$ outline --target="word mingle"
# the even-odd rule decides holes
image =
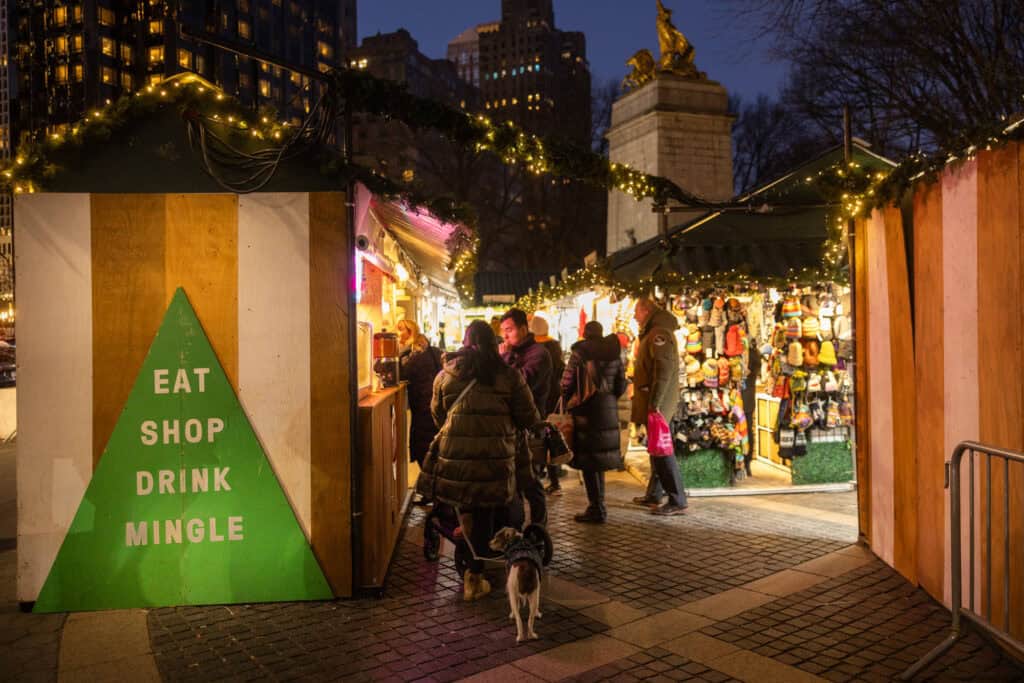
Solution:
[[[125,546],[132,547],[151,545],[232,541],[244,541],[244,520],[242,516],[228,516],[225,522],[214,517],[183,519],[128,521],[125,525]],[[136,496],[200,494],[220,493],[233,491],[228,479],[230,467],[199,467],[188,468],[148,470],[140,469],[135,472]],[[139,428],[139,437],[143,446],[213,443],[225,429],[225,420],[219,417],[209,417],[204,419],[194,418],[183,419],[143,420]],[[153,369],[153,395],[206,393],[206,380],[211,368],[179,368],[173,372],[168,368]]]

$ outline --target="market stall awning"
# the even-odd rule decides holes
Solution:
[[[783,277],[791,270],[819,267],[828,233],[829,208],[814,184],[806,181],[843,160],[842,148],[835,148],[817,158],[735,200],[738,208],[713,212],[670,228],[667,236],[654,238],[612,254],[609,261],[617,278],[636,280],[666,272],[698,275],[736,271],[755,277]],[[855,143],[853,159],[859,164],[870,169],[892,168],[894,163]]]
[[[390,201],[374,196],[370,201],[369,216],[387,231],[434,285],[450,292],[453,297],[457,295],[454,285],[450,281],[451,276],[446,267],[449,259],[449,254],[446,242],[455,229],[454,225],[443,222],[427,212],[421,212],[394,201]]]

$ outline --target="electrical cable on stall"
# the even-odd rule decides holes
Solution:
[[[221,122],[192,112],[185,115],[187,137],[190,146],[200,159],[203,170],[225,190],[241,194],[259,191],[269,183],[276,173],[282,161],[297,157],[317,147],[324,147],[332,133],[331,127],[337,116],[333,104],[336,100],[330,91],[320,94],[316,103],[295,133],[288,136],[280,145],[248,153],[213,131],[210,121]]]

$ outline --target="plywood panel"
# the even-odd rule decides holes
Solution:
[[[91,210],[93,353],[93,463],[98,462],[122,410],[145,357],[158,329],[169,301],[165,291],[166,217],[166,196],[141,194],[93,194],[90,203]]]
[[[941,179],[943,237],[941,241],[943,256],[942,313],[942,366],[944,388],[943,405],[943,452],[947,460],[958,442],[979,439],[978,363],[974,361],[978,356],[978,278],[977,159],[947,168]],[[969,515],[964,513],[962,527],[964,550],[961,562],[964,602],[968,605],[970,556],[966,544],[970,535]],[[950,532],[950,504],[945,490],[946,505],[944,543],[945,567],[951,566],[949,538]],[[961,510],[967,511],[969,503],[969,471],[965,464],[962,469],[963,484]],[[945,604],[951,605],[951,576],[947,573],[944,591]],[[925,436],[922,429],[918,437]]]
[[[1024,309],[1021,222],[1019,163],[1017,145],[1010,145],[1004,148],[981,153],[978,159],[978,319],[979,345],[978,364],[980,411],[980,439],[985,443],[1019,451],[1024,449],[1024,382],[1019,381],[1024,375],[1020,313]],[[1003,505],[1008,483],[1000,465],[985,474],[991,474],[991,539],[994,550],[990,565],[983,555],[983,568],[992,575],[992,600],[988,605],[993,623],[1005,627],[1007,616],[1003,605],[1002,592],[1007,570],[1002,551],[1004,534],[1010,533]],[[1019,521],[1022,510],[1018,509],[1016,513]],[[1016,576],[1018,587],[1022,578]]]
[[[310,391],[309,200],[305,193],[258,193],[239,197],[239,261],[238,265],[239,319],[239,387],[240,399],[308,539],[311,525],[310,480]]]
[[[892,351],[891,345],[888,266],[886,251],[888,247],[885,231],[885,217],[881,211],[875,210],[866,225],[868,232],[868,265],[869,273],[868,316],[870,320],[868,343],[870,361],[868,365],[871,415],[869,422],[871,469],[871,519],[872,523],[871,546],[875,553],[890,565],[894,565],[894,521],[893,404]]]
[[[916,535],[918,581],[932,596],[943,597],[946,560],[944,549],[947,543],[943,468],[946,457],[944,419],[944,387],[943,252],[942,187],[936,184],[919,189],[914,198],[913,222],[915,315],[914,346],[917,409],[916,414],[917,491],[918,499]]]
[[[238,391],[238,196],[233,194],[177,194],[166,196],[165,300],[162,306],[161,316],[178,287],[183,287],[234,390]]]
[[[868,372],[870,356],[869,340],[871,327],[869,316],[869,297],[870,287],[868,261],[868,221],[859,218],[855,224],[853,252],[854,260],[854,335],[855,349],[854,378],[856,417],[855,423],[858,515],[859,534],[872,546],[872,519],[870,437],[870,376]]]
[[[21,194],[14,197],[18,316],[17,395],[17,600],[35,601],[84,493],[93,471],[93,371],[91,220],[89,194]]]
[[[912,326],[907,257],[902,211],[894,207],[885,209],[886,267],[888,277],[890,358],[892,393],[893,521],[894,567],[912,582],[917,582],[917,479],[918,475],[915,442],[916,420],[916,403],[914,353],[914,334]]]
[[[348,289],[351,277],[352,248],[346,221],[345,196],[341,193],[310,193],[309,198],[310,233],[309,251],[310,271],[310,323],[311,469],[312,547],[336,595],[347,596],[352,594],[351,481],[351,413],[354,397],[350,383],[350,354],[349,329],[354,323]]]

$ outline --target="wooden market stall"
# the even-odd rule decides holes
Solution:
[[[1024,450],[1024,372],[1020,318],[1024,296],[1024,144],[1011,141],[1002,146],[952,161],[931,181],[920,183],[901,205],[878,209],[856,225],[859,358],[867,373],[859,388],[860,402],[871,409],[859,447],[863,485],[861,530],[876,555],[950,607],[952,566],[959,561],[963,571],[963,605],[990,617],[993,624],[1024,640],[1024,474],[1024,465],[977,462],[973,480],[966,464],[962,489],[964,557],[951,558],[949,490],[945,488],[945,467],[956,444],[968,439],[1019,452]],[[967,551],[972,532],[976,543],[973,558]],[[971,529],[968,508],[973,500],[975,527]],[[1013,551],[1004,556],[1004,539]]]
[[[43,181],[21,180],[15,200],[19,321],[18,565],[17,598],[26,603],[36,599],[101,458],[175,291],[183,289],[334,595],[350,596],[365,586],[380,586],[395,544],[402,511],[386,492],[405,488],[403,468],[394,468],[396,457],[404,458],[404,387],[365,395],[373,420],[356,424],[357,367],[354,350],[353,235],[346,205],[345,180],[307,153],[284,161],[264,188],[246,195],[226,191],[201,168],[185,130],[184,116],[194,115],[176,91],[190,89],[194,98],[209,97],[209,108],[199,112],[212,127],[227,121],[211,115],[225,98],[209,84],[191,75],[169,80],[138,95],[148,103],[129,117],[115,104],[95,117],[119,115],[104,132],[79,145],[77,128],[36,152],[57,170]],[[273,123],[258,137],[272,138],[281,126]],[[385,424],[373,406],[387,406]],[[253,139],[259,122],[251,121]]]

